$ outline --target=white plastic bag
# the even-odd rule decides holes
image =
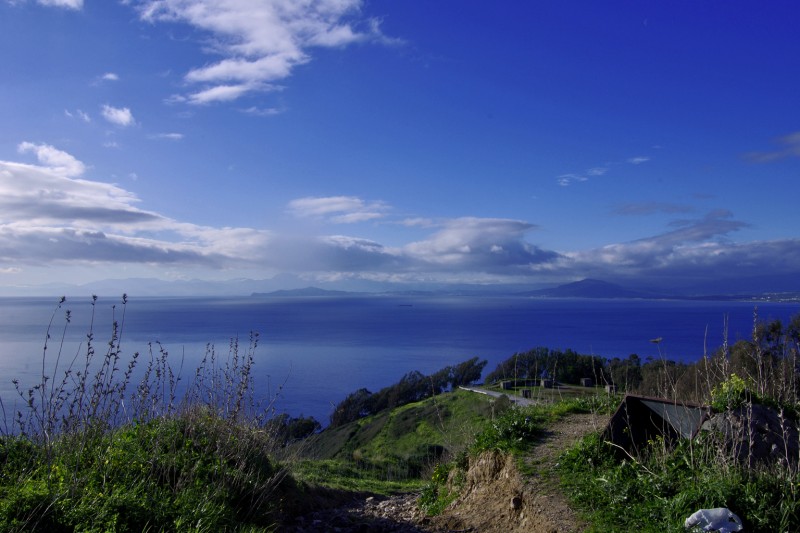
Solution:
[[[743,527],[742,520],[734,513],[726,508],[716,508],[712,509],[702,509],[694,513],[685,520],[685,527],[695,529],[700,528],[702,531],[724,533],[732,533],[742,531]]]

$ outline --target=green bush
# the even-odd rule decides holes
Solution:
[[[283,472],[268,456],[274,443],[268,435],[254,428],[224,420],[209,411],[186,411],[177,417],[155,419],[147,423],[126,425],[90,440],[79,442],[71,435],[52,442],[51,457],[47,460],[37,448],[22,444],[21,439],[4,439],[3,451],[10,459],[4,463],[0,502],[0,530],[94,530],[139,531],[149,528],[171,530],[198,529],[211,530],[247,526],[267,529],[274,524],[277,507],[273,497]]]
[[[711,392],[712,406],[716,411],[724,411],[728,409],[734,409],[739,407],[752,399],[751,391],[753,387],[752,379],[744,380],[733,372],[730,377],[713,388]]]
[[[424,486],[417,501],[420,508],[427,516],[437,516],[458,497],[459,491],[465,480],[466,456],[459,460],[440,464],[435,467],[428,482]]]

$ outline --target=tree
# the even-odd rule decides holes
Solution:
[[[337,427],[359,419],[372,413],[372,393],[365,388],[362,388],[350,394],[341,402],[336,406],[331,417],[331,427]]]
[[[451,384],[454,389],[462,385],[467,385],[479,380],[482,374],[483,368],[487,365],[488,361],[484,360],[480,361],[478,357],[473,357],[472,359],[463,362],[453,367],[452,371]]]
[[[612,382],[625,391],[631,391],[637,389],[640,385],[642,381],[641,358],[636,354],[630,354],[627,359],[623,360],[616,357],[610,360],[608,364]]]
[[[317,420],[312,417],[304,417],[302,414],[297,418],[292,417],[285,413],[283,413],[269,420],[265,425],[265,429],[283,446],[291,442],[304,439],[310,436],[321,429],[321,425]]]
[[[445,391],[448,387],[452,380],[452,367],[447,366],[432,374],[429,378],[431,391],[433,395],[438,395]]]

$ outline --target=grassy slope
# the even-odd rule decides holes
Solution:
[[[472,442],[474,436],[492,416],[493,400],[485,396],[463,391],[456,391],[379,413],[337,428],[325,430],[303,446],[300,454],[303,460],[296,462],[292,470],[299,480],[322,483],[330,487],[384,493],[388,493],[418,488],[431,466],[443,458],[461,451]]]
[[[304,458],[352,460],[355,453],[358,460],[377,460],[389,456],[399,457],[408,459],[418,453],[420,449],[432,446],[441,446],[451,451],[475,434],[482,423],[492,416],[492,400],[485,396],[459,390],[376,414],[340,427],[323,431],[308,444],[303,451]]]

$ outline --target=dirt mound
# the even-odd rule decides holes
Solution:
[[[551,426],[537,445],[525,458],[520,459],[495,452],[486,452],[471,460],[464,489],[461,496],[439,516],[432,519],[429,527],[435,531],[448,531],[459,530],[501,533],[520,531],[540,533],[582,531],[584,526],[570,507],[560,489],[555,471],[558,456],[581,437],[605,426],[608,418],[592,415],[572,415]],[[527,472],[524,477],[520,472],[521,468]]]

